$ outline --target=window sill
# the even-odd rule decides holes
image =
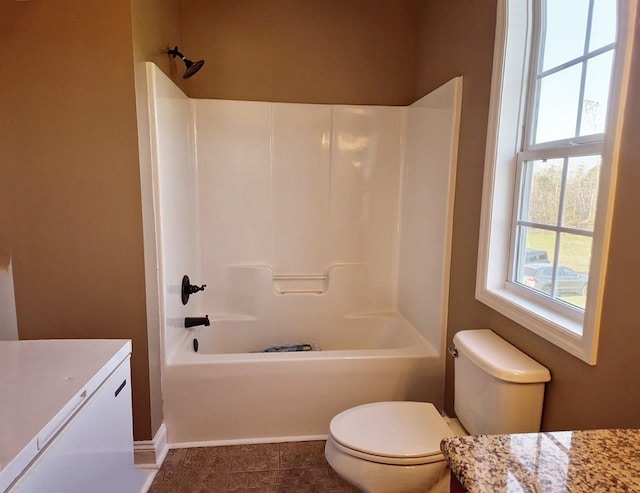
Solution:
[[[595,357],[596,349],[589,339],[582,336],[583,328],[582,317],[571,317],[535,301],[529,296],[521,294],[515,289],[504,288],[477,288],[476,293],[476,299],[569,353],[591,365],[595,364]]]

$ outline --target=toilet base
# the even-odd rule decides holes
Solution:
[[[330,435],[325,445],[325,456],[328,462],[338,475],[346,481],[367,493],[449,493],[450,471],[445,460],[427,464],[403,466],[383,464],[369,461],[352,456],[338,449],[335,445]]]

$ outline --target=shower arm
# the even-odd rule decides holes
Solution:
[[[168,49],[167,52],[170,55],[174,58],[178,57],[184,61],[188,59],[178,50],[178,46],[176,46],[172,49]]]

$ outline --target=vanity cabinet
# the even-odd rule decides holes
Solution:
[[[450,479],[450,489],[449,493],[466,493],[466,490],[455,476],[454,474],[451,474]]]

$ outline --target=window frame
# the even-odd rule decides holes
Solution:
[[[530,81],[530,52],[534,45],[532,0],[499,0],[498,4],[483,189],[476,287],[476,298],[529,330],[591,365],[596,363],[601,311],[612,218],[621,132],[630,71],[638,0],[618,0],[617,35],[606,121],[607,132],[602,143],[594,142],[601,134],[557,141],[536,151],[539,160],[539,150],[552,156],[557,146],[579,141],[602,158],[587,296],[588,302],[584,312],[509,281],[514,249],[512,229],[514,213],[518,208],[519,163],[526,154],[521,147],[525,134],[524,115],[529,101],[524,93]],[[530,144],[529,149],[538,147]]]

